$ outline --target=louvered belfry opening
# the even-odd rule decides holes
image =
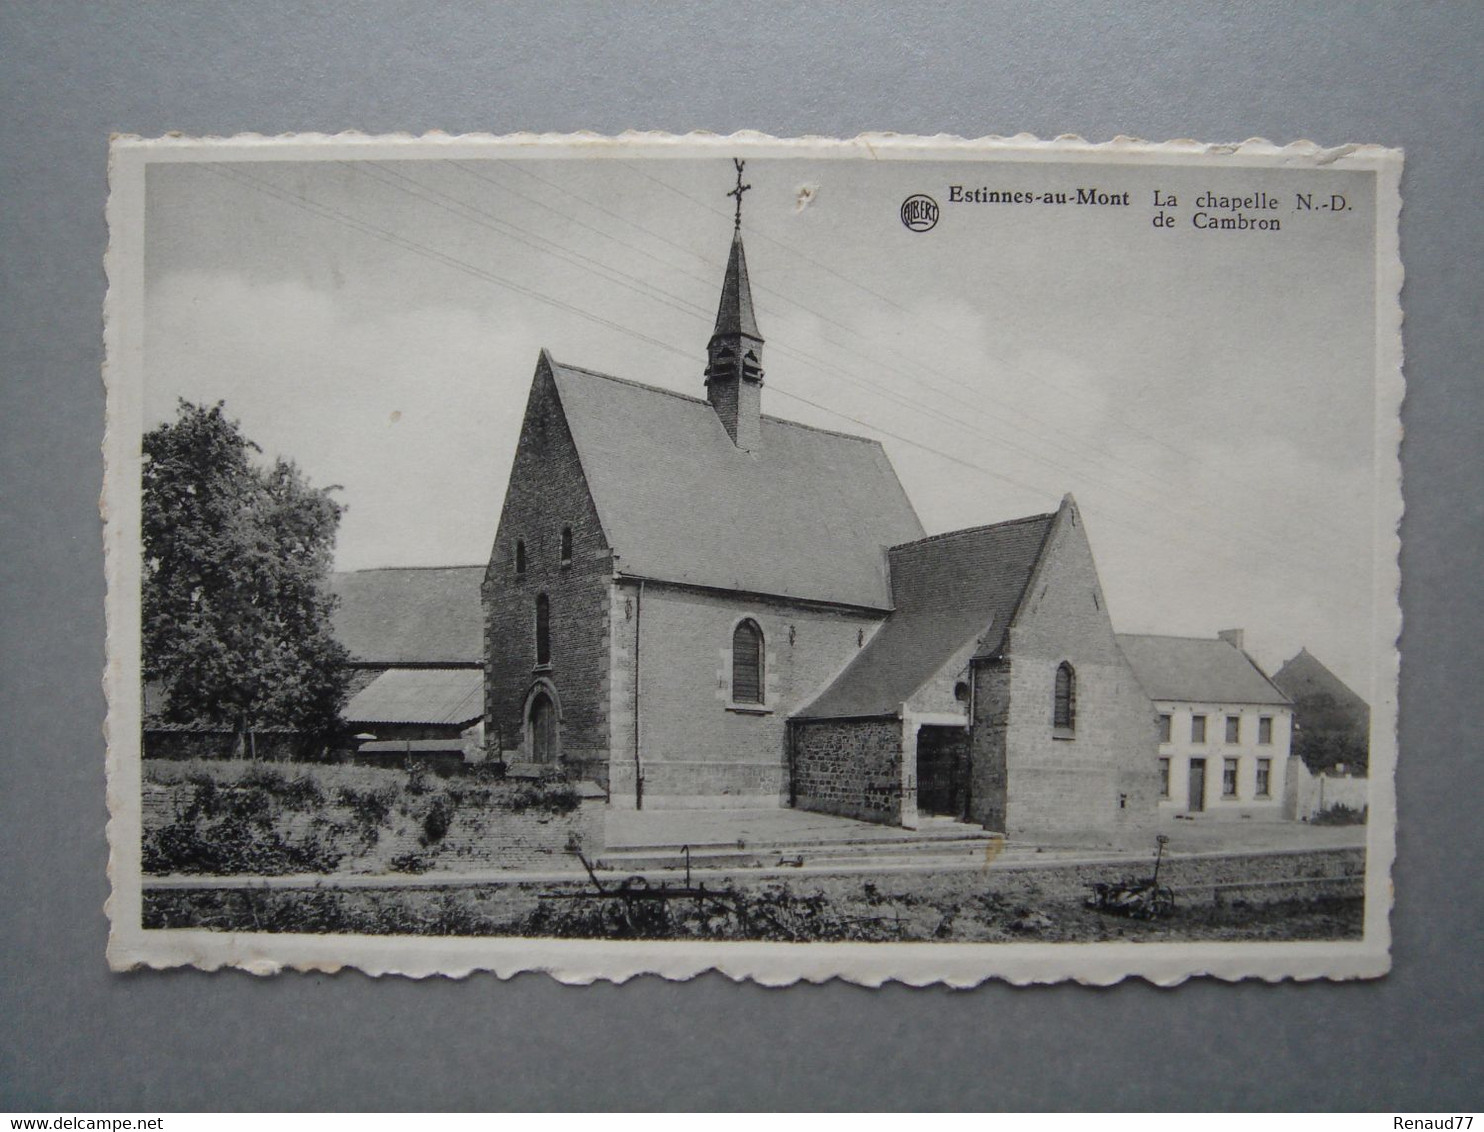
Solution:
[[[732,700],[737,703],[761,704],[763,700],[763,639],[761,631],[753,621],[742,621],[734,630],[732,646]]]
[[[759,452],[761,444],[761,389],[764,379],[761,357],[764,342],[755,319],[745,254],[740,231],[734,235],[722,288],[716,323],[709,343],[705,380],[707,396],[735,445],[746,452]]]

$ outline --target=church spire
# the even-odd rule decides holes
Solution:
[[[763,339],[756,324],[745,253],[740,230],[742,195],[752,187],[741,180],[745,161],[734,158],[738,183],[727,195],[735,198],[734,234],[724,279],[715,327],[708,346],[708,361],[705,377],[708,398],[737,447],[753,453],[760,449],[760,408],[763,373],[761,362]]]

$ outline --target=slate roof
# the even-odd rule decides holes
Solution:
[[[392,668],[383,673],[348,702],[340,715],[349,724],[397,723],[422,724],[467,724],[479,718],[483,711],[483,670],[471,668]]]
[[[988,656],[998,652],[1048,536],[1055,514],[1041,514],[994,525],[952,532],[893,547],[889,553],[895,610],[836,680],[794,718],[843,718],[892,715],[962,647],[977,640],[973,655]]]
[[[341,600],[331,619],[334,633],[356,662],[389,664],[448,663],[483,664],[483,617],[480,590],[485,566],[454,566],[427,568],[386,568],[334,573],[329,587]]]
[[[762,339],[756,322],[748,272],[740,231],[734,234],[724,279],[713,336],[739,334]]]
[[[1301,648],[1300,652],[1281,667],[1272,677],[1273,683],[1294,700],[1311,695],[1326,694],[1333,697],[1337,705],[1364,720],[1368,729],[1369,707],[1366,701],[1350,688],[1305,648]]]
[[[562,364],[545,355],[609,545],[619,554],[619,572],[650,579],[881,609],[891,607],[884,548],[921,537],[922,526],[879,442],[762,416],[760,454],[737,449],[708,401]]]
[[[1193,638],[1172,636],[1118,634],[1117,641],[1145,692],[1151,700],[1209,703],[1288,705],[1289,700],[1242,650],[1219,638]]]

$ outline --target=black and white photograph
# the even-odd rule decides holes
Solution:
[[[755,980],[942,983],[1375,977],[1389,969],[1397,693],[1400,352],[1399,152],[1385,148],[866,137],[844,140],[635,136],[119,138],[111,145],[107,325],[108,722],[112,965],[433,973],[546,971],[567,982],[718,971]]]

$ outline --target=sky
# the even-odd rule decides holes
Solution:
[[[747,161],[743,231],[764,349],[765,413],[881,439],[929,534],[1052,510],[1067,491],[1078,499],[1118,631],[1204,636],[1242,626],[1249,650],[1270,673],[1303,645],[1370,699],[1375,381],[1372,183],[1363,172],[756,158]],[[337,544],[337,568],[484,562],[492,544],[527,393],[541,347],[559,360],[702,397],[705,354],[732,232],[731,160],[639,157],[612,150],[600,157],[152,163],[146,184],[145,427],[173,418],[178,398],[225,405],[267,455],[289,457],[348,506]],[[1199,194],[1249,195],[1261,189],[1282,201],[1280,233],[1200,231],[1189,224]],[[1003,190],[1129,192],[1129,207],[948,204],[952,184]],[[937,227],[913,233],[898,218],[902,199],[921,191],[941,204]],[[1295,214],[1294,192],[1345,195],[1348,212]],[[1154,228],[1153,189],[1177,197],[1175,227]]]

